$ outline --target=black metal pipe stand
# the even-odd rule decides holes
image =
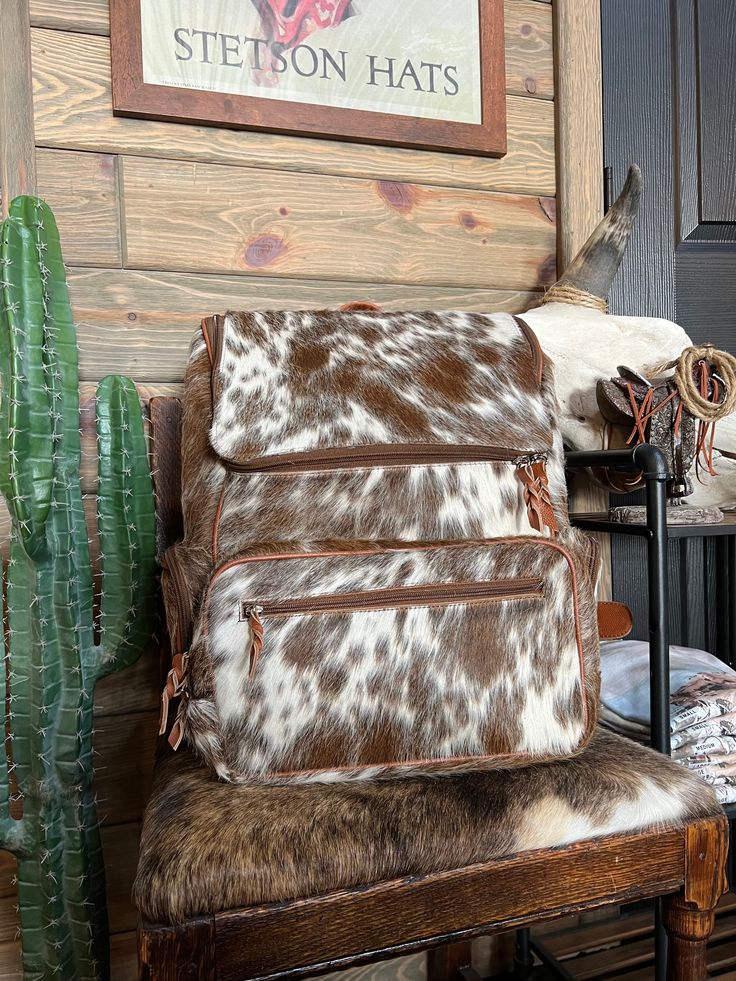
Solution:
[[[566,464],[571,470],[601,467],[643,473],[646,491],[646,525],[639,528],[628,526],[628,531],[645,535],[647,539],[648,581],[648,625],[650,664],[650,713],[652,747],[670,756],[669,695],[669,631],[668,532],[666,520],[666,483],[669,476],[666,459],[661,451],[648,444],[641,444],[629,450],[574,452],[567,455]],[[662,900],[655,901],[655,952],[654,981],[666,981],[667,940],[662,918]],[[531,948],[559,979],[570,978],[569,973],[540,945],[532,943]],[[625,533],[627,526],[621,526],[620,530]]]
[[[573,452],[566,455],[566,466],[571,470],[601,467],[643,474],[646,493],[646,524],[641,526],[625,525],[603,530],[644,535],[647,539],[648,581],[648,634],[649,638],[651,742],[653,748],[669,756],[671,751],[669,713],[669,650],[670,642],[669,629],[668,532],[666,520],[666,483],[669,477],[665,455],[650,444],[640,444],[630,449]],[[527,981],[533,975],[534,953],[550,972],[562,981],[568,981],[572,975],[542,944],[532,940],[528,929],[518,930],[514,974],[516,981]],[[666,981],[667,939],[663,926],[662,902],[659,898],[655,903],[655,950],[654,981]]]
[[[671,752],[669,706],[670,689],[668,583],[668,535],[666,519],[666,464],[661,453],[665,474],[658,473],[655,463],[646,479],[646,491],[648,542],[648,605],[650,668],[650,705],[651,741],[654,748],[669,756]],[[655,902],[655,981],[666,981],[667,938],[663,923],[663,901],[659,897]]]
[[[517,931],[516,940],[516,946],[514,960],[514,977],[515,981],[529,981],[532,977],[534,965],[534,958],[532,952],[530,929],[525,928]]]

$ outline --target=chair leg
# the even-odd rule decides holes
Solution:
[[[428,950],[427,955],[427,981],[457,981],[462,972],[471,967],[471,951],[472,945],[470,940]]]
[[[665,920],[668,938],[668,962],[667,981],[706,981],[707,975],[707,944],[713,929],[715,920],[715,911],[703,912],[687,908],[679,895],[667,901]]]
[[[138,926],[139,981],[216,981],[216,967],[214,919],[204,917],[188,921],[179,926],[166,927],[143,923]]]
[[[667,981],[707,981],[707,944],[714,926],[716,905],[727,888],[726,861],[728,850],[728,826],[725,818],[719,817],[690,825],[685,829],[686,867],[683,891],[665,900],[664,921],[669,943],[667,973]]]

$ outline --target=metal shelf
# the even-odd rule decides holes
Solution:
[[[589,531],[603,533],[642,536],[648,537],[651,533],[645,524],[626,524],[609,520],[607,513],[581,513],[570,515],[570,520],[576,527]],[[707,525],[667,525],[667,539],[681,539],[686,538],[731,536],[736,535],[736,513],[727,513],[721,523]]]

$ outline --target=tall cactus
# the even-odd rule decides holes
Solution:
[[[8,504],[12,530],[5,582],[4,671],[0,671],[0,704],[5,706],[7,740],[0,740],[0,846],[16,854],[24,978],[94,981],[110,976],[104,870],[92,782],[93,691],[98,680],[135,662],[151,634],[154,599],[154,514],[151,481],[138,396],[131,381],[110,375],[97,389],[98,491],[97,519],[101,551],[101,592],[99,613],[95,616],[94,584],[80,479],[81,455],[77,347],[57,229],[51,210],[40,198],[16,197],[0,232],[0,488]]]

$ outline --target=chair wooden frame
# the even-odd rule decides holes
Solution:
[[[470,964],[470,941],[475,936],[499,933],[592,908],[665,895],[665,925],[669,939],[668,981],[706,981],[706,945],[713,928],[716,904],[726,889],[725,866],[728,847],[728,825],[722,815],[674,828],[654,829],[579,842],[558,848],[529,851],[487,863],[419,877],[409,877],[299,900],[201,916],[175,926],[141,922],[138,929],[140,981],[256,981],[295,979],[428,949],[428,981],[449,981]],[[180,405],[177,399],[159,398],[150,402],[160,552],[180,535]]]

